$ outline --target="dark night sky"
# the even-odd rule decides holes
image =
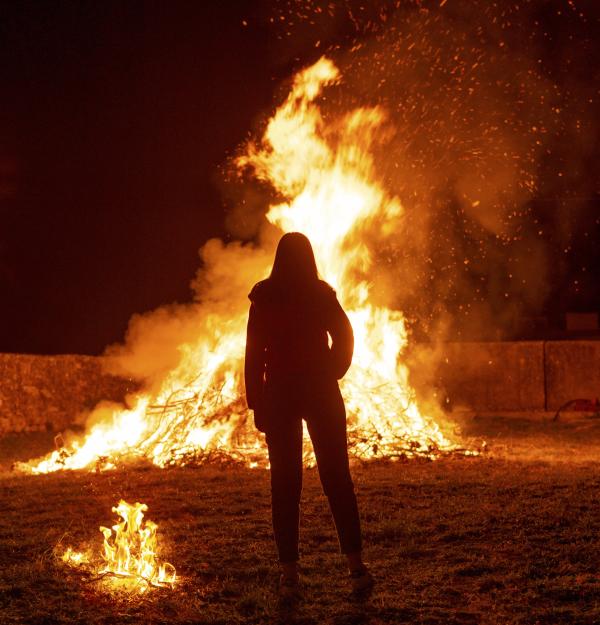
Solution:
[[[122,339],[130,315],[172,301],[189,299],[189,284],[199,264],[198,249],[209,236],[223,236],[223,206],[218,187],[218,167],[250,131],[259,114],[272,104],[273,89],[281,78],[270,59],[267,33],[258,26],[244,27],[241,19],[253,13],[253,2],[161,3],[107,2],[5,3],[0,21],[3,102],[0,121],[1,214],[0,257],[0,288],[2,292],[0,351],[99,353],[109,343]]]
[[[316,59],[315,48],[306,56],[292,45],[282,49],[269,22],[269,3],[249,0],[233,2],[20,2],[4,3],[0,11],[0,82],[3,91],[0,112],[0,271],[0,352],[63,353],[101,353],[106,345],[122,339],[130,316],[169,302],[190,300],[189,284],[199,264],[198,249],[211,236],[226,236],[224,225],[225,206],[219,187],[219,169],[274,103],[281,81],[299,66]],[[345,38],[349,21],[332,30],[312,35],[330,42]]]

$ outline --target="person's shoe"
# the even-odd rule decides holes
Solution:
[[[282,574],[280,577],[278,593],[281,601],[285,603],[296,603],[302,598],[300,582],[298,576],[292,577],[286,576]]]
[[[351,591],[351,597],[360,598],[368,597],[371,593],[374,587],[374,578],[365,566],[350,573]]]

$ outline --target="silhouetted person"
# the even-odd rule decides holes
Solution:
[[[319,278],[312,248],[308,239],[300,233],[287,233],[280,239],[269,279],[256,283],[249,296],[251,302],[247,332],[245,375],[247,404],[254,411],[255,425],[266,435],[271,471],[272,510],[273,528],[281,566],[280,593],[283,597],[293,598],[299,595],[298,566],[299,508],[302,485],[302,418],[306,421],[314,449],[322,485],[328,499],[338,534],[341,551],[347,556],[353,591],[369,591],[374,583],[361,558],[361,535],[358,509],[348,462],[345,409],[337,381],[344,376],[351,363],[353,348],[352,328],[331,287]]]

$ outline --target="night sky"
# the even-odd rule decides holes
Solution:
[[[122,339],[131,314],[190,297],[189,285],[199,265],[198,250],[207,239],[216,236],[227,239],[222,172],[227,160],[273,109],[283,81],[297,69],[313,61],[331,44],[348,45],[357,34],[356,18],[345,9],[343,18],[301,27],[286,36],[280,9],[294,3],[238,2],[20,2],[4,3],[0,11],[0,82],[3,91],[0,112],[0,282],[2,301],[0,317],[0,352],[100,354],[107,345]],[[598,221],[593,215],[599,195],[586,185],[586,218],[589,222],[580,264],[593,265]],[[548,17],[549,28],[560,34],[562,22]],[[595,306],[596,286],[589,284],[591,306]],[[588,168],[598,152],[596,143],[586,164]],[[577,198],[577,187],[564,195]],[[554,58],[549,44],[546,60]]]
[[[4,3],[0,20],[3,103],[0,114],[1,219],[0,252],[0,288],[2,292],[0,352],[96,353],[123,336],[130,315],[172,301],[189,299],[189,284],[199,264],[198,249],[208,237],[223,236],[223,204],[219,189],[219,167],[253,127],[260,114],[271,105],[274,88],[289,69],[277,67],[269,53],[267,33],[258,24],[246,28],[241,21],[255,3],[159,3],[85,2]]]

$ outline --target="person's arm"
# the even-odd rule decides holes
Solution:
[[[332,344],[330,349],[333,372],[337,380],[340,379],[345,375],[351,364],[354,346],[354,340],[352,328],[349,319],[339,303],[333,289],[331,294],[328,298],[328,331],[331,336]]]
[[[253,410],[260,409],[262,401],[265,367],[265,342],[258,313],[255,304],[251,304],[249,314],[247,329],[247,335],[245,355],[245,366],[244,371],[245,377],[246,399],[248,407]]]

